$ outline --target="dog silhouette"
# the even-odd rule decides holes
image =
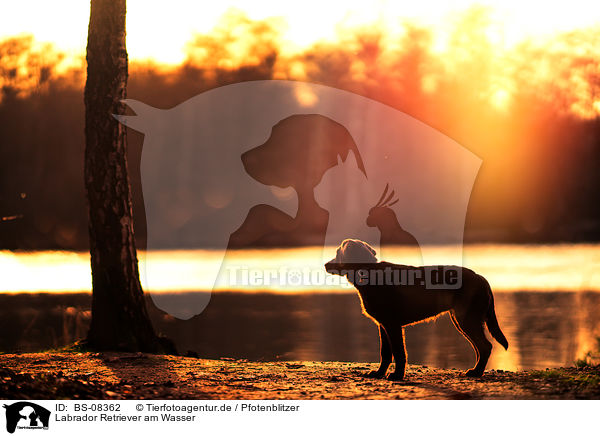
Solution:
[[[293,217],[274,207],[262,204],[251,208],[244,222],[230,237],[228,248],[235,248],[265,246],[291,246],[312,245],[323,246],[329,219],[328,211],[320,207],[315,198],[314,188],[319,184],[326,171],[338,164],[338,157],[344,162],[351,151],[354,155],[359,169],[366,175],[365,169],[357,147],[351,135],[345,127],[325,116],[314,114],[294,115],[282,120],[273,127],[270,137],[262,144],[242,154],[241,158],[246,172],[255,180],[266,185],[282,188],[291,188],[296,192],[298,199],[297,214]]]
[[[482,376],[491,353],[492,345],[485,336],[483,325],[485,324],[493,338],[507,350],[508,343],[498,324],[494,307],[494,301],[491,289],[486,279],[465,267],[445,267],[456,274],[458,287],[454,289],[445,288],[429,289],[426,284],[420,281],[400,283],[393,277],[425,277],[428,267],[414,267],[377,261],[375,250],[366,243],[359,240],[345,239],[337,250],[335,258],[324,265],[328,273],[344,276],[356,287],[360,296],[363,312],[379,326],[381,363],[378,369],[365,374],[369,377],[381,378],[385,376],[393,358],[395,362],[395,371],[388,375],[388,380],[402,380],[405,374],[406,356],[404,337],[404,326],[433,318],[448,311],[456,328],[471,344],[476,354],[476,365],[466,372],[466,376]],[[441,267],[429,267],[431,271]]]

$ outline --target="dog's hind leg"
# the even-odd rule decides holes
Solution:
[[[404,330],[402,325],[393,325],[385,328],[391,345],[393,357],[395,362],[395,368],[393,372],[388,375],[387,379],[393,381],[398,381],[403,380],[406,366],[406,354],[404,338]]]
[[[370,378],[381,378],[385,377],[388,368],[392,361],[392,351],[390,341],[386,332],[383,326],[379,323],[380,350],[380,367],[375,371],[371,371],[364,375]]]
[[[469,342],[473,349],[476,355],[476,362],[479,362],[480,358],[480,354],[478,349],[474,342],[473,341],[463,330],[454,312],[450,312],[450,317],[455,327],[464,338]]]
[[[484,332],[483,321],[456,318],[457,323],[459,324],[460,330],[469,341],[473,347],[476,353],[477,359],[475,367],[469,370],[464,374],[467,376],[479,377],[483,374],[491,353],[492,345],[486,337]]]
[[[479,361],[479,353],[478,349],[475,344],[463,330],[461,327],[460,323],[459,323],[455,314],[452,310],[450,313],[450,317],[454,326],[465,339],[469,342],[473,349],[476,355],[476,361]]]

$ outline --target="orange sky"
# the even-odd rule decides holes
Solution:
[[[239,16],[240,12],[252,20],[265,20],[275,29],[280,59],[290,58],[315,43],[322,42],[344,45],[349,35],[361,29],[375,30],[382,35],[386,54],[391,58],[397,50],[408,22],[428,29],[432,36],[430,51],[442,62],[445,72],[457,73],[466,57],[482,56],[481,63],[485,64],[487,87],[484,91],[490,103],[500,109],[507,109],[518,84],[514,80],[515,70],[525,68],[525,81],[539,83],[556,82],[551,85],[574,95],[571,111],[586,118],[600,114],[600,97],[595,96],[588,83],[589,67],[583,72],[569,73],[571,65],[554,65],[555,60],[575,56],[600,60],[600,3],[596,0],[545,1],[529,0],[473,0],[396,2],[392,0],[364,1],[349,0],[343,3],[308,0],[301,2],[242,1],[238,0],[219,2],[128,0],[127,35],[128,52],[131,60],[149,60],[163,64],[179,64],[188,53],[186,46],[195,34],[216,34],[231,22],[222,16]],[[5,4],[0,19],[0,39],[15,35],[32,34],[37,44],[50,41],[59,49],[77,57],[80,65],[86,42],[90,2],[78,0],[23,0]],[[227,29],[234,38],[239,37],[229,48],[230,59],[224,61],[234,69],[254,55],[244,43],[244,28]],[[422,86],[425,91],[435,92],[436,75],[425,75]],[[476,23],[465,20],[475,10],[482,11]],[[302,67],[298,66],[291,76],[302,80]],[[541,50],[544,55],[536,59],[527,58]],[[67,56],[62,68],[69,65]]]
[[[464,0],[442,1],[423,0],[408,2],[388,0],[364,1],[348,0],[343,3],[314,0],[273,2],[264,0],[245,1],[231,0],[220,2],[128,0],[128,47],[131,59],[150,58],[160,62],[177,63],[183,59],[185,44],[194,32],[207,33],[218,21],[219,17],[232,8],[239,9],[255,20],[277,17],[281,25],[286,48],[290,50],[298,49],[319,40],[334,40],[346,29],[362,26],[376,26],[392,36],[402,30],[401,20],[410,20],[436,29],[436,46],[443,51],[448,30],[454,25],[459,15],[470,7],[481,5],[490,11],[489,36],[499,49],[508,48],[528,38],[543,38],[562,32],[593,26],[600,23],[600,3],[595,0],[546,1],[530,0]],[[78,51],[84,50],[89,14],[89,2],[78,0],[22,0],[3,4],[0,20],[0,38],[25,33],[32,33],[38,40],[56,43],[60,49]]]

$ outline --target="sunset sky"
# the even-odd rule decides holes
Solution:
[[[560,33],[595,26],[600,22],[600,3],[594,0],[548,1],[528,0],[465,0],[443,1],[426,0],[401,2],[388,0],[368,1],[349,0],[343,3],[318,0],[307,0],[300,2],[285,2],[232,0],[220,2],[129,0],[127,22],[129,55],[133,59],[151,59],[163,63],[178,63],[184,59],[184,47],[194,33],[208,33],[227,10],[233,8],[243,11],[250,19],[257,20],[272,18],[279,24],[287,51],[299,50],[319,40],[335,41],[345,30],[366,26],[376,27],[391,36],[402,31],[401,23],[406,20],[435,29],[437,48],[443,52],[445,35],[454,26],[460,14],[477,5],[489,10],[489,37],[498,50],[507,49],[527,39],[542,40]],[[37,41],[53,42],[62,50],[80,52],[84,51],[89,15],[89,2],[80,0],[25,0],[16,2],[4,2],[0,16],[0,38],[27,33],[33,34]]]
[[[258,0],[251,2],[236,0],[217,2],[128,0],[127,45],[130,61],[174,66],[191,60],[205,68],[223,68],[233,70],[243,65],[257,65],[274,46],[278,54],[275,78],[307,80],[304,63],[295,59],[320,44],[352,50],[352,37],[361,33],[377,34],[379,51],[377,65],[378,73],[394,74],[393,63],[406,48],[406,32],[411,28],[425,29],[428,34],[426,50],[433,61],[426,69],[436,70],[436,75],[422,71],[422,89],[429,93],[435,92],[441,77],[458,76],[466,69],[472,70],[474,86],[480,86],[487,102],[499,110],[507,110],[516,92],[533,83],[540,95],[548,94],[548,89],[567,95],[566,110],[584,118],[592,118],[600,114],[600,101],[595,82],[600,83],[600,68],[595,60],[600,58],[600,3],[593,0],[581,0],[546,2],[534,0],[474,0],[399,2],[384,0],[370,2],[350,0],[343,3],[308,0],[299,3]],[[0,20],[0,41],[10,37],[32,35],[34,42],[29,51],[54,64],[54,70],[60,74],[72,67],[83,68],[90,2],[79,0],[24,0],[4,4]],[[352,80],[360,82],[368,66],[357,61],[350,72]],[[50,60],[51,53],[41,44],[48,42],[67,56],[58,61]],[[205,49],[206,37],[211,41],[213,52]],[[264,23],[267,29],[254,27],[252,23]],[[24,79],[16,88],[23,88],[29,79]],[[22,67],[17,74],[29,74]],[[203,34],[203,41],[194,39]]]

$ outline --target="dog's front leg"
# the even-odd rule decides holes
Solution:
[[[395,363],[395,368],[393,372],[388,375],[387,379],[393,381],[398,381],[403,380],[406,366],[406,354],[404,338],[404,330],[402,326],[393,326],[390,328],[386,329],[391,344],[393,356]]]
[[[379,368],[375,371],[371,371],[365,374],[366,377],[373,378],[381,378],[385,377],[388,368],[392,361],[392,351],[390,342],[387,334],[383,326],[379,323],[380,350],[380,364]]]

